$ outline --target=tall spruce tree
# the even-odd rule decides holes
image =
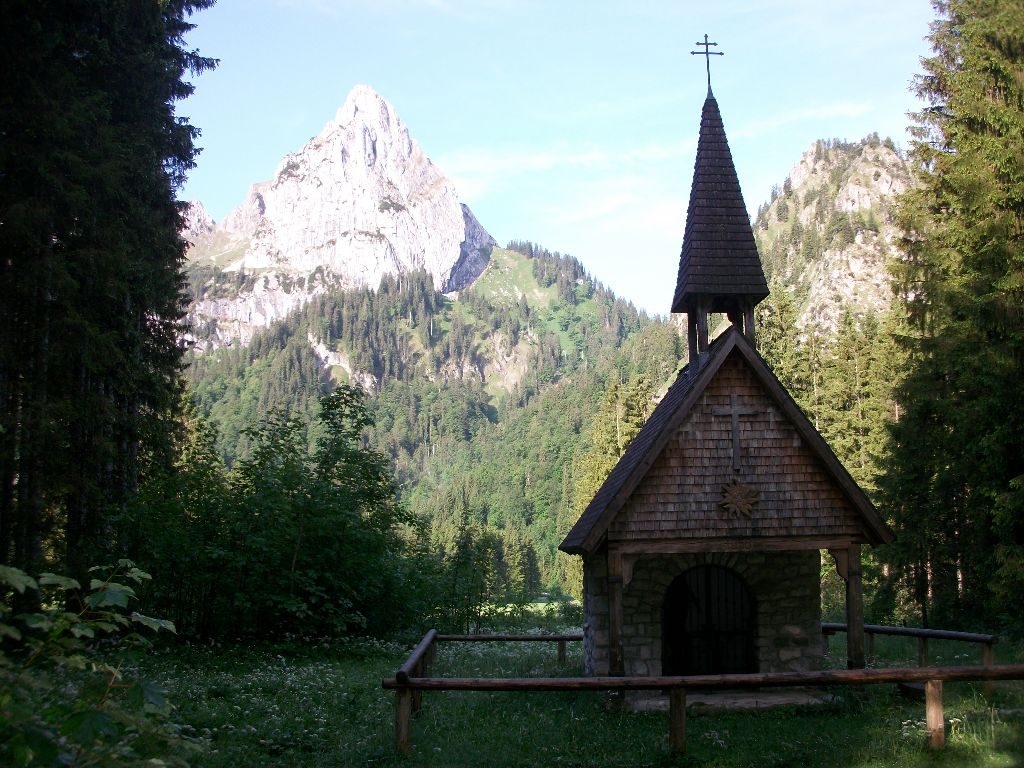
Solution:
[[[0,137],[0,415],[0,561],[36,572],[45,558],[65,559],[72,570],[81,569],[80,557],[91,542],[108,538],[104,511],[123,502],[135,487],[140,445],[159,442],[165,415],[176,401],[183,311],[181,217],[175,195],[194,159],[197,130],[175,114],[174,103],[193,91],[182,76],[209,68],[215,63],[183,48],[189,14],[212,4],[212,0],[111,0],[100,3],[14,0],[5,4],[0,34]]]
[[[1024,377],[1024,77],[1024,3],[1020,0],[934,0],[937,16],[929,36],[935,55],[923,60],[924,74],[917,78],[915,89],[926,105],[916,116],[912,154],[921,184],[903,197],[900,210],[907,258],[897,269],[913,331],[909,344],[909,371],[899,394],[901,416],[891,435],[891,465],[883,483],[887,510],[899,534],[887,556],[911,589],[926,623],[1008,620],[1020,629],[1024,620],[1019,597],[1024,589],[1024,406],[1019,386]]]

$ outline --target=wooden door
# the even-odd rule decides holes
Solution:
[[[665,675],[722,674],[756,672],[756,615],[754,598],[742,579],[732,570],[718,566],[697,566],[678,576],[667,589],[662,609],[662,668]]]

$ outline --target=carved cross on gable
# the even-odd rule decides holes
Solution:
[[[733,469],[737,471],[740,469],[740,447],[739,418],[742,416],[752,416],[761,413],[757,409],[749,407],[739,407],[737,401],[737,395],[733,392],[730,396],[730,408],[714,408],[711,413],[715,416],[731,416],[732,440],[732,459]]]

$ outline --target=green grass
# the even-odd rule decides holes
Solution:
[[[925,748],[923,703],[904,700],[891,685],[834,688],[835,703],[820,707],[725,713],[691,713],[687,720],[687,755],[670,754],[666,712],[634,713],[617,709],[600,693],[528,693],[430,692],[423,695],[423,710],[414,718],[411,755],[396,755],[393,749],[393,694],[379,685],[401,665],[410,646],[366,641],[355,643],[224,649],[178,649],[148,659],[145,672],[166,685],[184,734],[197,738],[205,747],[197,766],[480,766],[775,766],[872,768],[886,766],[1024,766],[1024,683],[1000,683],[994,701],[986,701],[975,684],[947,684],[944,699],[949,728],[947,750],[937,754]],[[558,668],[553,643],[444,643],[440,647],[434,674],[450,676],[545,676],[578,674],[580,645],[570,642],[567,666]],[[880,640],[875,650],[895,653],[889,664],[911,659],[917,650],[908,642],[905,652]],[[837,637],[832,644],[831,665],[842,666],[843,648]],[[1003,649],[999,661],[1017,661],[1020,649]]]
[[[532,262],[529,258],[517,252],[501,248],[495,248],[492,252],[490,261],[486,269],[474,284],[474,290],[489,298],[496,304],[507,304],[519,302],[520,292],[525,295],[531,308],[538,310],[546,309],[554,303],[557,297],[557,290],[556,286],[541,287],[534,276]]]

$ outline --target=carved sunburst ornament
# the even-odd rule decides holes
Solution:
[[[734,479],[722,488],[722,500],[719,505],[726,511],[731,518],[739,518],[743,517],[750,519],[759,498],[758,491]]]

